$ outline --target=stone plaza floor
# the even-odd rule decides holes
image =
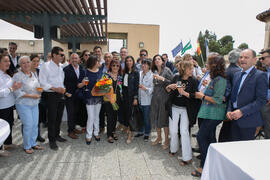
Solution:
[[[17,119],[13,128],[13,133],[14,143],[19,145],[19,148],[11,150],[11,157],[0,157],[0,180],[13,180],[17,179],[22,180],[72,180],[143,180],[169,180],[173,179],[182,180],[200,179],[190,176],[193,169],[199,165],[199,161],[194,154],[192,164],[184,167],[179,165],[181,157],[181,148],[175,158],[168,155],[169,150],[163,150],[160,145],[152,146],[151,141],[147,142],[143,142],[143,137],[135,138],[130,145],[126,145],[126,134],[118,132],[119,140],[112,144],[107,142],[106,134],[101,134],[101,142],[96,142],[93,138],[91,145],[86,145],[85,140],[85,134],[81,134],[77,140],[70,139],[67,135],[67,126],[66,122],[62,122],[61,135],[69,141],[65,143],[58,142],[59,150],[55,152],[49,148],[47,136],[47,129],[41,128],[42,137],[46,137],[45,143],[40,143],[44,150],[40,151],[36,151],[30,156],[23,151],[21,129],[21,123]],[[152,142],[155,138],[156,134],[154,131],[151,135]],[[196,138],[192,138],[192,145],[195,146]],[[197,132],[196,127],[191,130]]]

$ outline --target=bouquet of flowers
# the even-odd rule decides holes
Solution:
[[[107,75],[103,75],[101,79],[98,81],[96,83],[93,89],[92,90],[92,95],[95,96],[104,96],[104,95],[109,93],[112,87],[112,79],[108,78],[108,76]]]
[[[106,74],[104,74],[101,79],[97,82],[91,92],[93,96],[103,96],[104,100],[105,101],[110,102],[112,104],[113,110],[118,110],[119,108],[119,107],[116,102],[116,94],[114,94],[114,92],[112,84],[112,79]]]

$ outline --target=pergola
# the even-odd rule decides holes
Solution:
[[[35,33],[35,38],[43,38],[45,59],[48,53],[51,49],[51,41],[52,39],[59,42],[72,43],[72,52],[76,52],[76,44],[84,42],[91,42],[104,44],[107,43],[107,0],[0,0],[0,18],[10,23]]]

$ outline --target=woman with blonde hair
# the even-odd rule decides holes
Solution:
[[[182,156],[182,160],[180,164],[182,166],[190,164],[192,159],[192,154],[190,138],[189,133],[189,127],[192,127],[195,123],[198,110],[198,100],[195,99],[195,92],[197,92],[198,83],[199,83],[197,79],[192,75],[193,71],[193,63],[190,61],[179,61],[177,68],[180,74],[175,75],[173,79],[171,84],[166,87],[166,90],[171,93],[170,96],[171,109],[172,113],[171,112],[172,117],[169,122],[169,127],[171,140],[170,145],[170,153],[169,151],[170,156],[174,156],[177,151],[179,147],[178,136],[178,124],[180,125],[179,127],[181,136]],[[180,124],[178,123],[180,119]]]

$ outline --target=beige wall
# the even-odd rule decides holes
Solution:
[[[155,54],[159,53],[159,32],[160,26],[158,25],[131,24],[108,23],[108,33],[127,33],[127,47],[130,55],[132,55],[136,60],[139,56],[139,52],[141,48],[139,48],[139,42],[144,42],[144,47],[148,52],[151,59]],[[4,48],[4,47],[8,48],[8,43],[11,41],[16,42],[18,46],[17,53],[22,54],[27,54],[29,55],[33,53],[43,53],[43,40],[34,40],[34,45],[32,46],[28,43],[33,40],[13,40],[7,39],[9,40],[0,40],[0,48]],[[67,58],[69,52],[72,50],[68,50],[68,46],[67,43],[60,43],[52,40],[52,46],[58,46],[64,49]],[[96,44],[85,43],[80,45],[80,50],[77,52],[81,52],[86,49],[92,51]],[[106,43],[105,45],[100,45],[104,52],[108,52],[108,47]]]
[[[144,42],[144,47],[148,52],[150,58],[159,53],[159,36],[160,26],[158,25],[135,24],[130,24],[114,23],[109,23],[108,26],[108,32],[111,33],[127,33],[128,36],[127,41],[127,47],[130,55],[134,56],[136,60],[138,56],[139,58],[139,52],[141,48],[139,48],[139,42]]]
[[[12,41],[13,42],[17,43],[18,46],[17,51],[18,54],[25,54],[29,55],[35,53],[43,53],[43,40],[15,40],[11,39],[3,40],[4,39],[0,40],[0,48],[4,48],[4,47],[8,48],[8,43]],[[68,52],[72,52],[72,50],[68,50],[68,46],[67,43],[61,43],[54,41],[52,41],[52,47],[57,46],[58,46],[64,49],[64,51],[67,58],[68,56]],[[96,44],[81,44],[80,46],[80,50],[77,51],[80,52],[81,52],[86,49],[92,51],[95,45]],[[107,46],[108,45],[98,45],[101,46],[104,50],[102,51],[108,51]],[[30,41],[34,41],[34,45],[32,47],[29,43]]]

